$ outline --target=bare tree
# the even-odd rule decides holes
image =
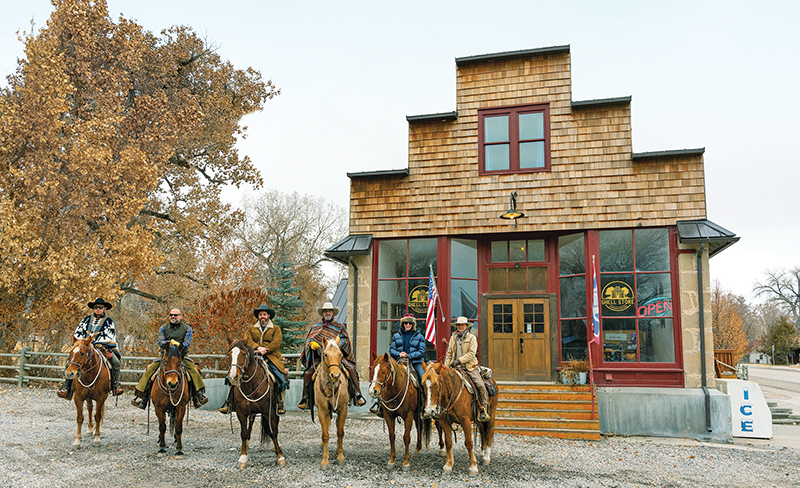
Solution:
[[[753,290],[756,296],[766,296],[768,300],[775,303],[792,317],[796,330],[800,330],[800,267],[796,267],[788,271],[783,269],[777,270],[767,270],[765,273],[765,279],[763,283],[757,282]]]

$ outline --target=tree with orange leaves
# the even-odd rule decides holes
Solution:
[[[712,288],[711,306],[714,343],[714,349],[720,349],[733,350],[733,356],[738,362],[747,352],[748,343],[745,332],[744,323],[736,297],[728,291],[723,289],[718,281],[714,281]]]

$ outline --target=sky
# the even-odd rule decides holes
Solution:
[[[244,118],[248,136],[238,144],[260,170],[267,188],[319,196],[348,209],[350,181],[346,173],[407,168],[408,116],[455,111],[455,57],[570,44],[573,101],[631,96],[633,152],[704,148],[707,219],[739,235],[740,241],[710,260],[711,277],[724,288],[753,302],[763,301],[752,294],[753,284],[764,277],[764,271],[800,267],[800,217],[797,210],[800,191],[800,98],[795,91],[800,82],[800,2],[792,1],[531,1],[328,1],[278,2],[263,0],[107,0],[109,11],[115,21],[121,14],[155,33],[174,25],[187,25],[218,47],[218,53],[238,68],[256,68],[282,91],[280,95],[266,103],[264,110]],[[0,74],[11,74],[24,50],[15,33],[44,26],[53,8],[49,0],[0,0]],[[227,200],[238,205],[243,194],[255,196],[253,188],[224,193]]]

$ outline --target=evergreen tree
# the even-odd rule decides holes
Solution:
[[[783,316],[771,325],[769,330],[762,340],[762,344],[758,351],[771,356],[773,352],[772,348],[774,345],[774,353],[773,364],[787,364],[791,351],[797,347],[797,339],[794,326],[787,316]]]
[[[285,350],[293,351],[304,342],[307,321],[299,320],[292,320],[300,314],[304,301],[298,297],[299,288],[294,286],[295,271],[292,269],[293,263],[287,260],[285,253],[281,253],[280,262],[270,273],[273,286],[268,289],[270,296],[270,304],[277,314],[272,323],[280,327],[283,335],[282,345]]]

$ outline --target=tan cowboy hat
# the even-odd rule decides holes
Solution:
[[[469,325],[468,319],[464,316],[459,316],[454,324],[455,325],[462,324]]]
[[[334,311],[334,315],[338,315],[340,311],[340,307],[336,307],[330,302],[325,302],[317,309],[318,315],[322,315],[323,310],[328,309],[330,309]]]
[[[104,306],[107,310],[109,310],[114,306],[103,299],[101,298],[96,298],[95,301],[88,303],[87,305],[90,309],[94,309],[96,305],[100,305]]]

